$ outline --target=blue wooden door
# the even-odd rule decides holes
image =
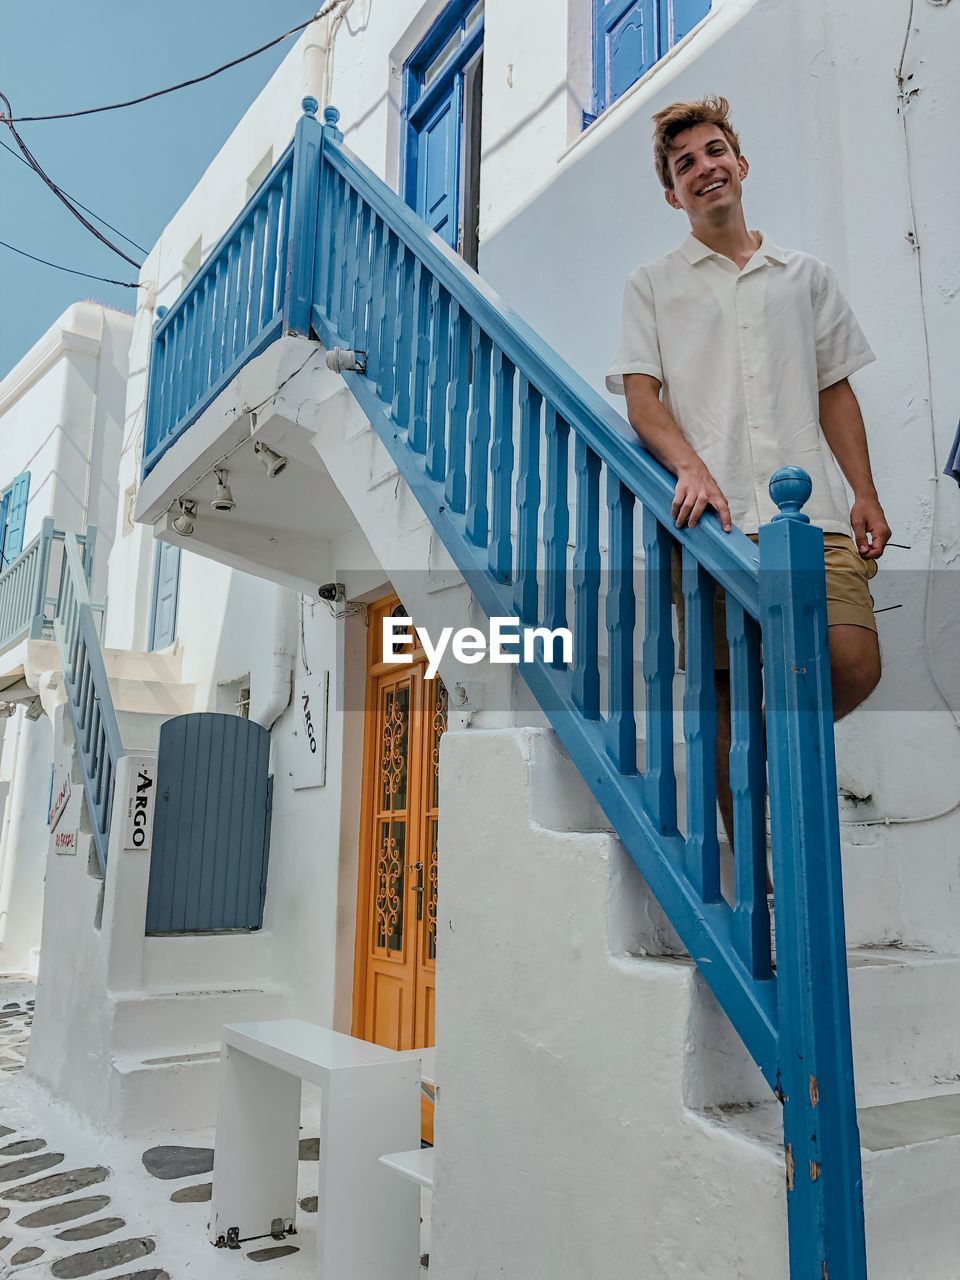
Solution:
[[[273,780],[268,777],[270,734],[258,724],[241,717],[216,713],[200,713],[176,717],[164,723],[160,733],[157,773],[157,791],[146,922],[147,934],[200,933],[259,929],[262,925],[268,863]]]
[[[447,93],[417,133],[417,170],[416,211],[439,236],[453,248],[457,248],[459,211],[458,207],[462,113],[460,77],[456,77],[450,85]]]
[[[156,544],[149,644],[150,650],[159,650],[171,645],[176,638],[180,567],[180,547],[157,540]]]

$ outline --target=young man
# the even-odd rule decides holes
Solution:
[[[809,255],[780,249],[761,232],[747,230],[742,207],[742,186],[749,171],[723,97],[671,105],[654,116],[655,162],[668,205],[686,214],[692,232],[678,250],[633,272],[626,283],[620,344],[606,380],[608,389],[626,396],[629,420],[641,441],[677,478],[672,512],[677,526],[695,526],[706,508],[713,508],[727,532],[735,524],[752,537],[777,511],[766,489],[771,474],[782,465],[800,465],[810,474],[814,487],[804,513],[824,531],[829,635],[835,720],[849,713],[869,695],[880,679],[880,654],[868,582],[891,534],[873,483],[862,416],[847,377],[875,359],[829,268]],[[718,712],[718,799],[727,833],[732,833],[732,805],[729,788],[730,704],[723,602],[719,598],[715,624]],[[840,471],[855,495],[850,510]]]

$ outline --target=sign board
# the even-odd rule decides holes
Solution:
[[[56,828],[69,800],[71,793],[70,770],[68,766],[58,765],[54,770],[51,788],[50,803],[48,813],[48,825],[53,833]]]
[[[129,789],[126,804],[123,849],[141,852],[148,851],[152,845],[157,772],[157,759],[152,756],[136,757],[130,757]]]
[[[295,720],[295,743],[293,767],[291,771],[292,787],[297,790],[324,786],[326,777],[326,761],[329,684],[329,671],[324,671],[300,677],[296,682],[294,702]]]

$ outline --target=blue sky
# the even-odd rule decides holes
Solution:
[[[0,16],[0,87],[11,100],[15,115],[60,112],[126,99],[201,74],[253,48],[310,16],[318,6],[310,0],[168,0],[158,6],[135,0],[34,0],[34,4],[7,3]],[[197,181],[241,115],[290,48],[296,37],[208,82],[137,107],[76,120],[24,124],[19,130],[39,161],[60,186],[148,249]],[[0,238],[26,251],[81,270],[118,279],[136,280],[136,271],[92,238],[26,166],[0,149]],[[135,292],[67,275],[25,260],[0,247],[0,378],[4,375],[73,301],[89,298],[132,311]],[[5,125],[0,134],[5,144],[15,146]]]

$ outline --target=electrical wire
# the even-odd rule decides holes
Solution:
[[[286,39],[304,30],[314,22],[328,15],[338,8],[342,0],[332,0],[311,17],[261,46],[222,65],[207,73],[126,101],[74,111],[41,115],[8,117],[5,123],[39,122],[53,120],[71,119],[134,106],[206,81],[272,48]]]
[[[0,99],[6,108],[6,114],[0,117],[0,123],[6,123],[23,157],[53,193],[85,228],[97,239],[130,265],[139,270],[143,265],[131,257],[99,230],[80,210],[44,170],[21,137],[12,120],[12,107],[6,94],[0,91]]]
[[[149,253],[149,250],[128,236],[74,197],[64,192],[74,204],[104,226],[118,235],[134,247],[145,254]],[[0,139],[0,147],[6,151],[14,158],[28,167],[33,168],[24,157]]]
[[[72,275],[80,276],[85,278],[126,288],[135,289],[139,287],[137,283],[118,280],[89,273],[65,266],[34,255],[0,239],[0,246],[33,261]]]

